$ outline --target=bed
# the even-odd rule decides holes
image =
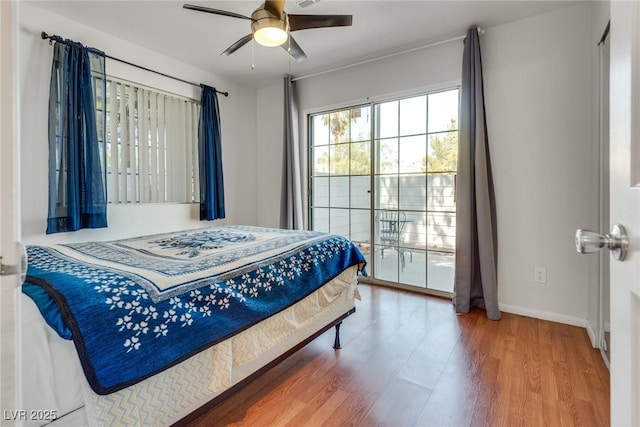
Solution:
[[[182,424],[201,409],[222,398],[332,326],[354,312],[358,273],[363,271],[365,259],[353,243],[339,236],[310,231],[295,231],[242,226],[222,226],[113,241],[49,246],[27,246],[29,268],[22,295],[23,405],[28,416],[25,425],[161,425]]]

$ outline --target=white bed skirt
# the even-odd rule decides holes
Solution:
[[[238,334],[207,349],[151,378],[109,395],[98,395],[91,390],[85,378],[73,343],[61,338],[46,324],[32,300],[21,293],[22,379],[22,407],[28,415],[33,410],[55,411],[58,418],[50,426],[111,426],[122,425],[166,426],[178,421],[300,343],[354,307],[354,300],[359,297],[357,289],[357,267],[353,266],[298,303]],[[33,426],[47,424],[39,420],[28,420],[22,425]]]

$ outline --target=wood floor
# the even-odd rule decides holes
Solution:
[[[584,329],[561,324],[507,314],[499,321],[489,321],[481,310],[465,315],[455,315],[450,301],[379,287],[360,285],[363,300],[357,304],[357,312],[344,321],[341,330],[342,350],[331,349],[334,333],[329,331],[237,393],[191,423],[190,426],[561,426],[606,426],[610,425],[609,404],[609,373],[598,351],[592,348]]]

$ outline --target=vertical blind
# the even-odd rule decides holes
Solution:
[[[187,203],[196,202],[199,193],[197,145],[199,112],[200,107],[197,101],[179,97],[111,78],[107,82],[107,165],[108,199],[109,203]]]

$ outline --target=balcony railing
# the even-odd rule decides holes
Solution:
[[[405,212],[408,221],[403,228],[404,246],[415,249],[451,253],[455,252],[456,225],[455,221],[456,211],[456,172],[443,172],[433,173],[426,173],[427,178],[425,187],[425,174],[408,175],[397,177],[378,177],[378,195],[380,202],[376,206],[385,209],[396,209]],[[392,195],[400,193],[399,203]],[[399,178],[399,182],[394,181]]]
[[[455,248],[456,176],[455,172],[424,173],[395,175],[376,175],[375,179],[374,218],[379,210],[398,210],[405,213],[407,220],[403,230],[403,246],[413,249],[453,253]],[[312,210],[314,229],[343,235],[359,243],[370,243],[371,229],[370,196],[370,176],[342,176],[332,177],[316,176],[313,185]]]

